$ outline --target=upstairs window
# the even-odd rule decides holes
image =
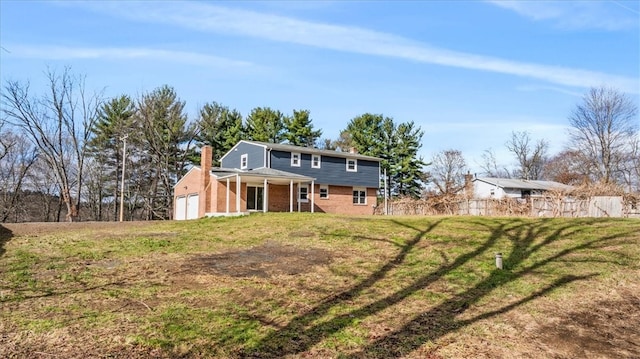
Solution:
[[[294,167],[300,167],[301,157],[300,153],[291,153],[291,166]]]
[[[357,172],[357,160],[355,159],[347,159],[346,162],[346,171],[351,172]]]
[[[312,155],[312,162],[311,167],[314,168],[321,168],[321,156],[319,155]]]
[[[248,154],[245,154],[241,155],[241,161],[240,168],[243,169],[247,169],[248,165]]]

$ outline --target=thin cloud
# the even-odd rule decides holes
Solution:
[[[638,79],[592,71],[563,67],[513,61],[494,57],[447,50],[431,46],[395,35],[357,27],[305,21],[292,18],[224,7],[208,4],[188,2],[161,2],[151,5],[147,2],[93,2],[77,3],[73,2],[71,6],[83,6],[90,9],[137,21],[172,25],[198,31],[259,38],[280,42],[291,43],[339,51],[397,58],[424,63],[520,76],[537,79],[560,85],[586,88],[605,84],[616,87],[627,92],[638,93],[640,86]]]
[[[253,65],[249,62],[233,60],[221,57],[192,52],[162,50],[160,49],[138,48],[100,48],[56,46],[20,45],[11,45],[11,55],[16,57],[55,60],[92,59],[122,60],[141,59],[148,59],[202,66],[221,67],[248,67]]]
[[[529,92],[542,91],[551,91],[560,93],[576,97],[583,97],[584,93],[568,90],[564,88],[553,86],[527,85],[517,86],[516,90],[521,91]]]
[[[637,28],[639,24],[637,16],[630,14],[637,11],[616,2],[588,1],[520,1],[498,0],[486,0],[491,4],[512,11],[536,21],[549,21],[561,28],[574,30],[589,29],[595,29],[611,31],[627,30]]]

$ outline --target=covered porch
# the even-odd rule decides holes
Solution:
[[[249,170],[225,169],[220,168],[211,170],[214,180],[211,184],[211,212],[206,213],[207,216],[244,214],[252,212],[286,211],[290,212],[301,211],[303,207],[309,207],[309,211],[313,213],[315,205],[315,178],[267,168]]]

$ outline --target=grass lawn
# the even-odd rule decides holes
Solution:
[[[38,224],[0,224],[0,357],[128,358],[135,357],[239,358],[568,358],[583,357],[640,358],[640,221],[628,219],[541,219],[462,217],[352,217],[303,213],[268,213],[236,218],[217,218],[178,222]],[[503,270],[495,267],[495,252],[503,253]]]

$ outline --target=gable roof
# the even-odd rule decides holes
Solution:
[[[174,184],[173,188],[176,188],[184,179],[188,177],[188,176],[191,172],[196,170],[199,171],[201,170],[200,166],[198,166],[194,165],[184,175]]]
[[[526,180],[502,178],[484,177],[478,177],[473,179],[473,182],[478,181],[484,182],[497,187],[504,188],[539,190],[569,190],[574,187],[553,181],[531,180]]]
[[[270,150],[310,154],[315,154],[333,157],[349,158],[354,159],[359,159],[378,162],[382,160],[381,158],[370,156],[347,152],[343,152],[332,150],[325,150],[309,147],[305,147],[286,144],[279,144],[256,141],[245,140],[241,140],[228,151],[227,154],[230,152],[241,143],[246,143],[258,145]]]

